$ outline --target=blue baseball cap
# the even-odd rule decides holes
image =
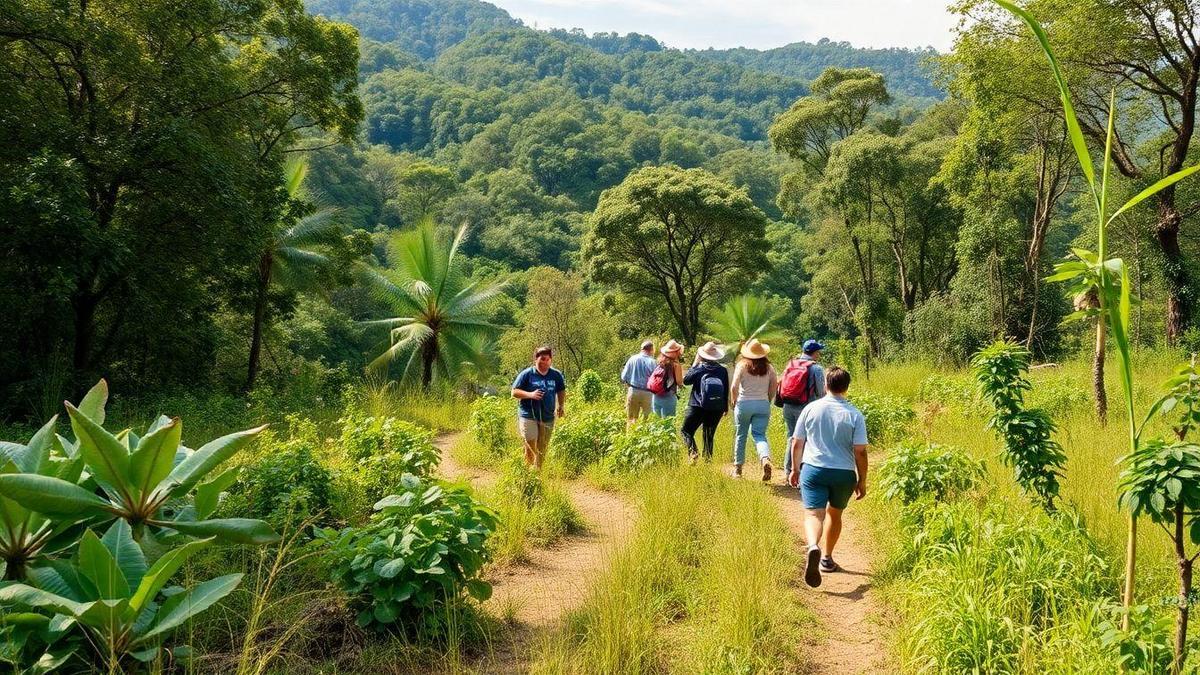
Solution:
[[[802,351],[806,354],[810,354],[816,351],[824,350],[826,345],[814,339],[808,339],[803,344]]]

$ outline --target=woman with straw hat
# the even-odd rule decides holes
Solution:
[[[692,366],[683,377],[683,383],[691,387],[688,408],[681,426],[681,433],[692,463],[696,463],[699,453],[694,437],[696,430],[703,425],[703,443],[705,460],[710,461],[713,453],[715,433],[721,418],[728,410],[729,376],[727,369],[719,362],[725,357],[724,350],[711,340],[697,350],[697,354]]]
[[[739,361],[735,369],[731,385],[731,399],[735,428],[733,477],[741,478],[745,456],[745,445],[748,437],[752,437],[762,466],[762,480],[767,483],[771,477],[772,469],[769,446],[766,433],[771,411],[771,404],[778,386],[778,378],[775,370],[767,359],[771,347],[751,337],[741,348]]]
[[[652,412],[659,417],[672,417],[676,414],[679,384],[683,381],[683,373],[682,366],[679,360],[683,352],[683,345],[672,339],[661,347],[656,369],[649,379],[648,386],[652,393]]]

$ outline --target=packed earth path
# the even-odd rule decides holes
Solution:
[[[867,523],[861,511],[857,514],[852,501],[845,513],[842,531],[833,556],[843,571],[822,575],[821,587],[811,589],[802,585],[804,604],[812,611],[823,630],[814,642],[804,645],[811,673],[819,674],[876,673],[890,672],[885,649],[882,606],[876,597],[869,545],[870,537]],[[773,485],[774,495],[798,549],[802,551],[806,548],[804,529],[804,512],[797,489],[781,485]]]
[[[563,485],[586,524],[586,531],[568,535],[551,547],[530,549],[525,561],[490,570],[487,576],[493,587],[493,595],[485,604],[493,614],[510,620],[512,625],[495,645],[484,667],[486,672],[522,673],[528,671],[529,650],[536,636],[557,625],[566,613],[578,607],[585,598],[592,579],[601,572],[614,551],[631,529],[636,517],[636,509],[620,496],[591,487],[580,481],[564,481]],[[452,432],[437,437],[434,442],[441,454],[441,473],[450,480],[466,480],[476,489],[490,487],[498,478],[498,472],[463,466],[455,461],[450,451],[463,432]]]

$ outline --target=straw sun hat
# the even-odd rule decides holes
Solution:
[[[755,359],[766,358],[771,348],[767,345],[754,338],[752,338],[744,343],[740,351],[740,355],[744,358],[749,359]]]
[[[725,356],[724,348],[712,341],[708,341],[696,352],[701,359],[712,361],[721,361]]]

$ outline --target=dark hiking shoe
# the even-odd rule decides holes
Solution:
[[[842,568],[829,556],[823,556],[820,561],[820,571],[823,573],[833,573],[842,571]]]
[[[805,581],[808,586],[815,588],[820,586],[822,581],[820,568],[821,554],[819,548],[810,548],[807,553],[806,560],[805,575]]]
[[[763,462],[762,467],[762,482],[766,483],[770,482],[773,468],[771,462],[768,460]]]
[[[735,464],[731,472],[731,476],[734,478],[739,479],[742,477],[742,472],[743,464]]]

